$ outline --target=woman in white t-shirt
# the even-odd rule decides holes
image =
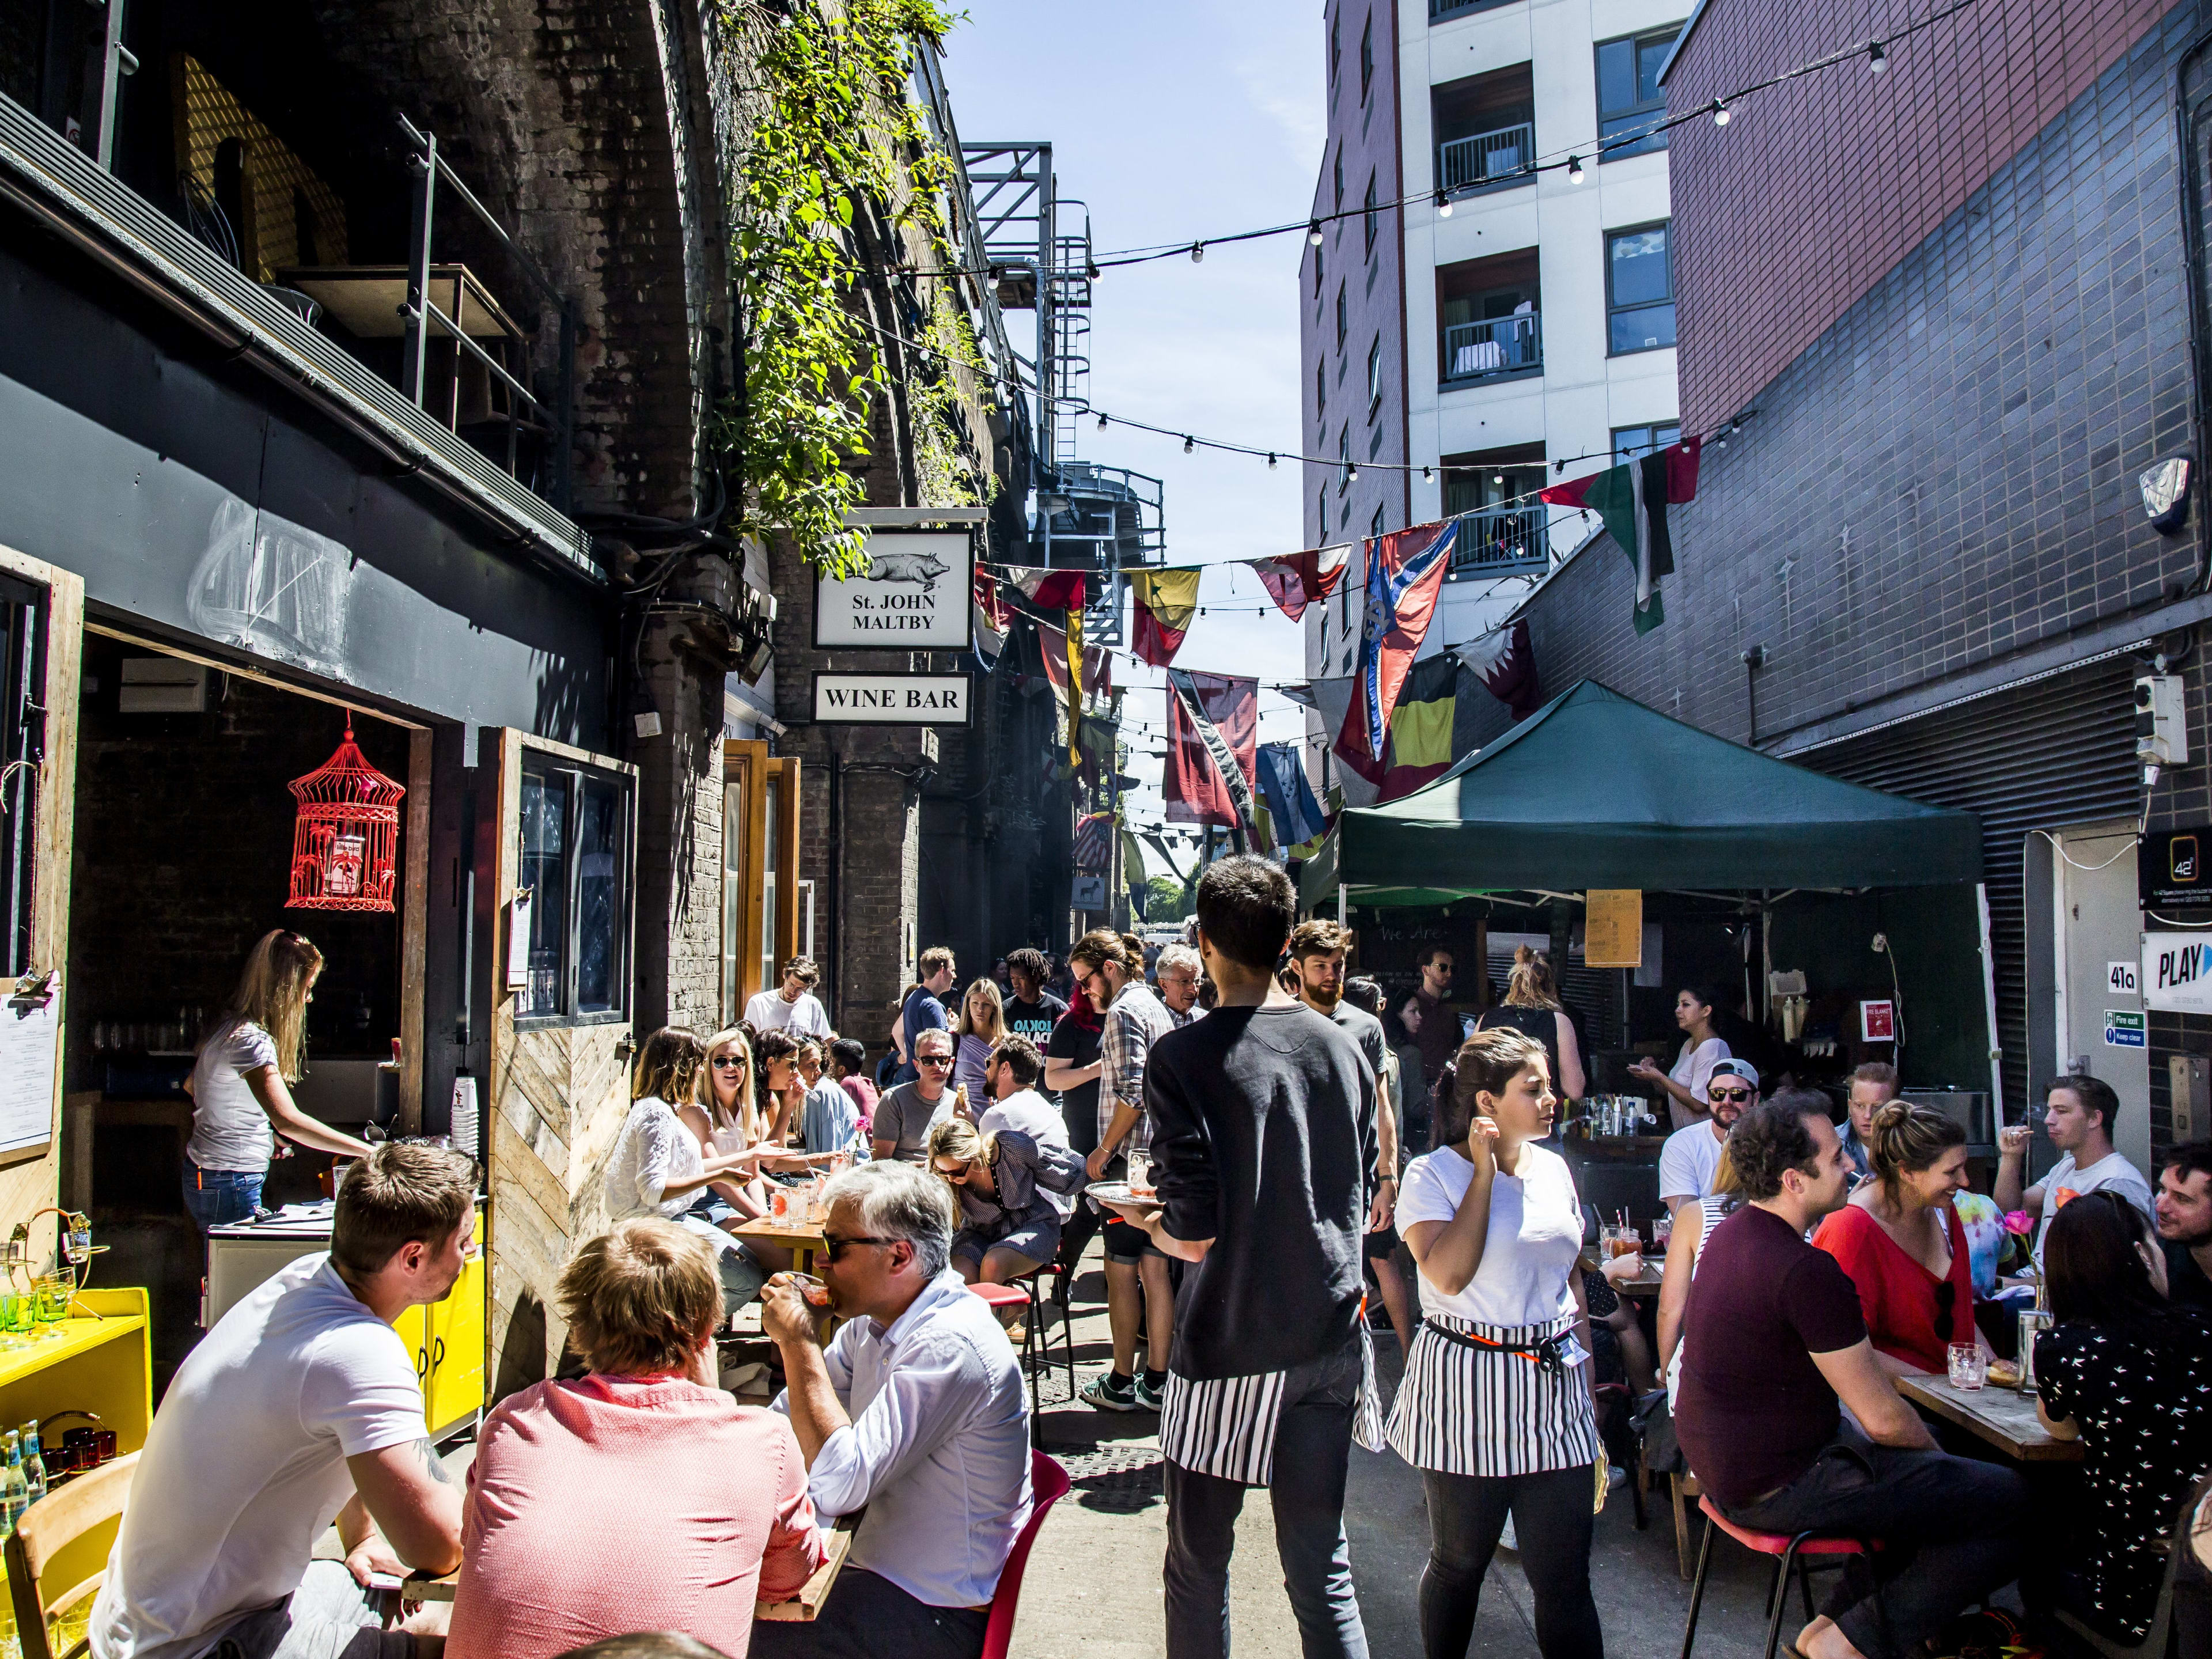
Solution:
[[[674,1221],[714,1243],[721,1279],[732,1310],[752,1299],[767,1277],[734,1237],[695,1206],[714,1183],[755,1169],[759,1153],[752,1149],[703,1155],[701,1141],[678,1115],[676,1103],[696,1102],[708,1051],[691,1030],[665,1026],[652,1034],[641,1047],[632,1075],[632,1103],[606,1166],[603,1187],[610,1222],[650,1215]]]
[[[1459,1050],[1451,1093],[1437,1102],[1439,1150],[1412,1163],[1401,1188],[1395,1223],[1418,1265],[1422,1317],[1387,1431],[1390,1446],[1422,1472],[1432,1540],[1419,1596],[1423,1646],[1428,1659],[1458,1659],[1468,1651],[1483,1578],[1510,1517],[1534,1597],[1538,1646],[1545,1659],[1602,1659],[1602,1638],[1588,1577],[1596,1486],[1604,1462],[1595,1419],[1587,1315],[1578,1262],[1584,1227],[1571,1175],[1563,1158],[1536,1143],[1549,1134],[1557,1108],[1543,1043],[1510,1027],[1479,1031]]]
[[[1630,1067],[1632,1073],[1644,1081],[1657,1084],[1668,1095],[1673,1129],[1681,1129],[1710,1116],[1707,1088],[1714,1064],[1732,1055],[1727,1043],[1716,1035],[1713,1020],[1720,994],[1710,987],[1692,984],[1678,992],[1674,1017],[1686,1036],[1674,1067],[1663,1073],[1650,1060],[1640,1060]]]
[[[193,1130],[185,1150],[182,1184],[185,1206],[204,1235],[212,1226],[246,1220],[257,1211],[277,1133],[299,1145],[349,1159],[368,1156],[369,1146],[300,1111],[289,1090],[301,1074],[305,1016],[325,958],[306,937],[279,928],[263,936],[251,953],[228,1012],[203,1041],[185,1087],[194,1102]]]

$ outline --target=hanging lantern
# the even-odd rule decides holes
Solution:
[[[326,763],[288,786],[299,801],[288,908],[392,913],[399,802],[405,787],[374,769],[356,744],[349,712],[343,741]]]

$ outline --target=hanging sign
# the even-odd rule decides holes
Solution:
[[[1637,968],[1642,964],[1643,937],[1641,890],[1589,890],[1586,896],[1584,964],[1591,968]]]
[[[813,677],[812,716],[816,723],[927,726],[967,726],[972,721],[974,702],[971,678],[964,674],[905,674],[817,672]]]
[[[1895,1039],[1895,1004],[1892,1000],[1862,1000],[1859,1005],[1863,1042],[1893,1042]]]
[[[2136,852],[2140,907],[2144,910],[2192,915],[2212,909],[2212,825],[2146,835]]]
[[[1074,910],[1087,912],[1103,912],[1107,908],[1106,878],[1103,874],[1079,874],[1073,878],[1070,908]]]
[[[2159,932],[2144,933],[2141,985],[2145,1007],[2157,1011],[2212,1014],[2212,940],[2201,933]]]
[[[969,530],[866,529],[869,564],[866,574],[840,580],[817,575],[813,645],[818,649],[969,649],[972,638],[974,538]]]

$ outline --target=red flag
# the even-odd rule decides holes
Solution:
[[[1256,781],[1257,680],[1179,671],[1170,671],[1171,678],[1183,681],[1198,709],[1194,717],[1172,684],[1167,693],[1169,753],[1162,772],[1167,821],[1235,827],[1249,816],[1238,811],[1238,799],[1251,800]],[[1215,755],[1224,747],[1240,772],[1239,789],[1232,789],[1216,761]]]
[[[1010,566],[1006,568],[1006,582],[1023,593],[1037,609],[1043,611],[1080,611],[1085,607],[1087,591],[1086,574],[1083,571],[1030,567]]]
[[[1414,658],[1428,630],[1443,582],[1450,565],[1462,522],[1455,519],[1411,527],[1366,542],[1367,574],[1352,697],[1333,750],[1358,775],[1379,784],[1383,775],[1392,714]]]
[[[1201,570],[1192,568],[1131,571],[1127,577],[1134,624],[1133,647],[1139,659],[1154,667],[1170,666],[1190,626],[1196,610]]]
[[[1349,543],[1279,557],[1248,562],[1275,602],[1291,620],[1300,620],[1307,605],[1322,601],[1337,588],[1348,568]]]
[[[1541,702],[1540,687],[1526,619],[1522,617],[1455,648],[1455,655],[1484,684],[1492,696],[1507,704],[1516,722],[1535,711]]]

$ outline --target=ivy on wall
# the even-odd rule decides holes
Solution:
[[[876,415],[904,403],[922,505],[953,505],[977,500],[972,446],[963,434],[955,366],[984,368],[965,310],[932,284],[914,291],[919,319],[893,315],[871,327],[865,292],[868,252],[883,238],[899,254],[907,229],[920,232],[938,269],[958,266],[945,227],[942,196],[957,175],[906,90],[914,52],[935,46],[956,20],[931,0],[728,0],[723,20],[757,76],[734,184],[732,259],[742,330],[742,389],[727,416],[727,444],[741,459],[744,530],[785,536],[809,562],[840,575],[860,567],[863,538],[843,526],[846,510],[863,503],[866,487],[855,465],[870,457]],[[913,337],[929,349],[915,352],[884,335]]]

